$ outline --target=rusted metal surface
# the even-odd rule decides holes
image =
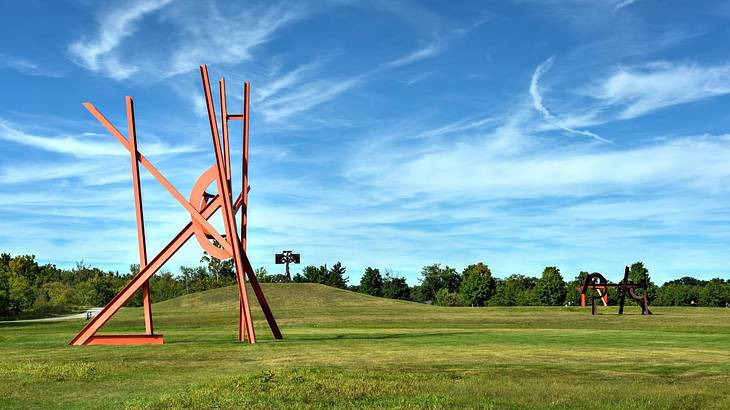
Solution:
[[[635,283],[629,279],[629,267],[626,265],[623,279],[618,283],[609,283],[602,274],[595,272],[587,275],[582,284],[578,289],[581,294],[581,298],[582,306],[585,306],[585,301],[586,297],[591,298],[591,309],[592,315],[596,315],[597,311],[597,300],[602,300],[606,306],[608,305],[607,294],[608,287],[616,287],[618,291],[619,309],[618,314],[623,314],[624,310],[626,296],[635,301],[642,309],[642,315],[652,315],[649,309],[648,290],[648,284],[646,280],[642,283]],[[590,287],[590,294],[587,293]],[[641,289],[641,293],[636,292]]]
[[[239,291],[240,301],[242,305],[239,329],[246,329],[240,331],[239,335],[245,333],[250,343],[255,343],[256,339],[252,321],[243,270],[243,263],[242,258],[243,254],[231,202],[229,198],[231,197],[226,175],[224,156],[220,144],[220,140],[207,69],[206,65],[201,65],[201,75],[212,138],[215,152],[217,177],[216,181],[219,194],[224,199],[222,208],[226,235],[227,239],[233,248],[233,257]],[[225,100],[225,94],[220,99]]]
[[[87,341],[86,345],[131,345],[154,344],[165,344],[162,335],[146,335],[99,335],[93,336]]]
[[[129,141],[131,148],[130,153],[132,169],[133,197],[134,196],[139,254],[140,269],[144,268],[147,263],[147,257],[145,233],[141,193],[141,186],[139,172],[138,152],[136,134],[136,127],[134,117],[133,98],[127,95],[126,102]],[[142,292],[145,327],[146,334],[151,335],[154,333],[152,320],[151,299],[149,282],[145,281],[142,287]]]
[[[244,89],[244,109],[242,114],[229,115],[227,111],[225,87],[225,80],[220,80],[221,119],[223,142],[221,143],[206,65],[201,65],[201,76],[216,160],[215,164],[201,174],[194,186],[189,201],[185,200],[169,181],[138,151],[132,97],[126,97],[129,140],[125,137],[90,102],[82,105],[129,151],[132,164],[132,177],[137,227],[140,269],[118,294],[70,341],[70,345],[159,344],[164,344],[163,335],[154,334],[148,280],[194,235],[202,248],[212,256],[221,259],[233,258],[239,293],[239,325],[238,340],[255,343],[256,339],[246,287],[246,278],[248,278],[273,334],[277,340],[283,337],[256,277],[245,249],[248,182],[248,137],[250,84],[246,83]],[[191,215],[191,221],[148,263],[147,255],[141,191],[139,173],[139,164],[146,168],[158,181]],[[96,335],[97,331],[141,288],[143,295],[145,326],[145,335]],[[242,170],[242,192],[233,200],[231,177],[230,145],[228,127],[228,120],[242,120],[244,124]],[[222,214],[226,235],[221,235],[207,220],[220,209]],[[235,215],[242,208],[241,238],[239,238]],[[205,190],[215,183],[218,194],[210,194]],[[209,239],[215,239],[222,247],[215,246]]]

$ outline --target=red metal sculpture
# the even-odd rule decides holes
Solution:
[[[239,341],[257,342],[255,335],[245,281],[247,277],[275,338],[283,338],[246,253],[246,238],[248,191],[248,155],[250,84],[245,82],[243,94],[243,114],[227,114],[225,82],[223,78],[219,81],[222,143],[220,137],[207,69],[204,64],[200,68],[216,162],[204,172],[195,183],[188,202],[171,184],[137,149],[133,102],[132,97],[126,96],[126,104],[129,139],[125,138],[91,103],[83,103],[85,108],[130,152],[140,260],[140,270],[124,287],[71,341],[70,345],[131,344],[163,344],[163,336],[154,333],[148,280],[193,236],[210,255],[219,259],[233,259],[239,294]],[[139,172],[139,164],[146,168],[191,215],[191,221],[148,263],[147,255]],[[145,334],[137,335],[96,335],[97,331],[141,288],[143,295]],[[234,201],[232,193],[230,150],[228,124],[231,119],[243,121],[242,190]],[[225,229],[225,235],[219,234],[207,220],[221,208]],[[242,209],[240,238],[238,233],[235,214]],[[218,194],[209,194],[206,190],[214,182]],[[217,241],[222,247],[215,246],[211,239]]]
[[[597,314],[597,308],[596,299],[602,299],[607,307],[607,287],[616,287],[618,291],[619,311],[619,315],[623,314],[625,302],[627,296],[634,300],[642,309],[642,315],[650,315],[653,313],[649,310],[648,287],[648,281],[645,277],[643,283],[634,283],[629,277],[630,269],[626,265],[624,273],[624,278],[618,283],[609,283],[604,276],[597,272],[588,274],[581,285],[578,289],[581,294],[582,306],[585,306],[584,300],[590,287],[591,310],[593,316]],[[639,289],[643,289],[643,293],[639,294],[635,292]]]

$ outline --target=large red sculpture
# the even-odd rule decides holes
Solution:
[[[140,260],[140,270],[131,280],[70,342],[71,345],[130,344],[163,344],[163,336],[154,332],[148,280],[194,235],[200,244],[210,255],[219,259],[233,259],[239,293],[239,340],[255,344],[256,340],[245,282],[247,277],[275,338],[283,338],[246,253],[246,229],[247,225],[249,116],[250,84],[245,82],[243,94],[243,114],[227,114],[225,83],[223,78],[219,81],[222,143],[220,137],[206,65],[200,65],[201,74],[216,162],[199,177],[192,190],[189,202],[171,184],[137,149],[133,102],[131,97],[126,97],[128,129],[128,140],[90,102],[82,105],[130,152]],[[191,215],[191,221],[148,263],[139,173],[139,164],[146,168]],[[145,333],[137,335],[96,335],[97,331],[141,288],[143,295]],[[230,150],[228,124],[232,120],[243,121],[242,190],[235,200],[232,194]],[[226,235],[221,235],[207,220],[221,208]],[[236,221],[236,213],[241,209],[241,232],[239,237]],[[205,190],[215,182],[217,194],[210,194]],[[210,239],[217,241],[222,247],[216,246]]]

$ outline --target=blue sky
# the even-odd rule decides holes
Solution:
[[[89,100],[125,131],[124,95],[134,96],[140,150],[187,196],[198,175],[213,163],[197,65],[207,62],[213,78],[227,77],[230,111],[241,110],[240,85],[252,81],[250,248],[251,263],[277,273],[272,254],[285,248],[301,252],[303,265],[342,261],[355,284],[365,266],[389,268],[416,284],[421,266],[435,262],[458,267],[484,260],[498,277],[516,273],[538,275],[545,265],[558,265],[569,280],[581,270],[600,271],[617,280],[624,265],[642,259],[658,283],[680,276],[727,277],[730,270],[730,59],[730,3],[641,0],[456,2],[335,1],[211,3],[179,0],[6,2],[0,5],[0,199],[0,249],[14,254],[35,253],[41,261],[71,267],[76,261],[121,271],[138,260],[128,154],[80,105]],[[189,215],[143,170],[143,187],[150,254],[154,253],[189,220]],[[202,252],[193,239],[166,267],[175,273],[180,264],[196,264]]]

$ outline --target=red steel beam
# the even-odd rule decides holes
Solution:
[[[164,344],[164,340],[162,335],[146,335],[97,335],[90,337],[86,343],[86,345],[132,345],[155,344]]]
[[[250,83],[246,82],[245,81],[244,88],[243,104],[244,104],[242,117],[243,119],[242,166],[242,186],[241,190],[243,198],[241,229],[241,238],[243,249],[246,250],[247,234],[247,222],[248,196],[249,186],[248,169],[249,147],[249,127],[250,87]]]
[[[216,159],[217,177],[217,183],[218,191],[221,195],[223,199],[223,212],[225,223],[226,238],[229,239],[233,249],[233,256],[238,282],[240,300],[243,305],[243,316],[238,328],[242,328],[245,320],[245,331],[249,343],[256,343],[255,332],[253,326],[245,282],[243,259],[243,253],[238,236],[237,228],[231,202],[226,199],[231,197],[226,178],[224,160],[222,154],[218,130],[209,79],[206,65],[201,65],[200,67],[209,121]]]
[[[227,184],[229,185],[229,191],[231,191],[231,168],[230,151],[228,129],[228,120],[226,98],[225,78],[221,78],[219,82],[219,89],[221,112],[221,125],[223,140],[223,150]]]
[[[128,133],[132,171],[133,192],[135,205],[139,253],[140,269],[144,268],[147,263],[146,241],[141,193],[141,186],[139,172],[138,151],[136,135],[136,131],[133,102],[132,97],[126,96],[126,103],[128,126]],[[148,280],[142,286],[145,329],[146,334],[150,335],[154,333],[153,327],[150,290]]]

